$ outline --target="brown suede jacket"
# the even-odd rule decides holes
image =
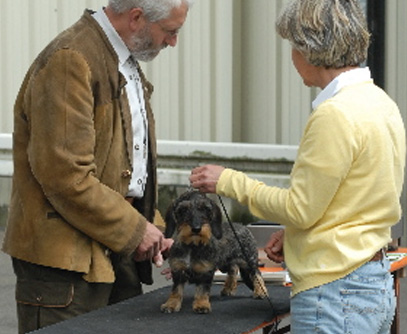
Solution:
[[[155,124],[149,101],[153,88],[142,73],[149,126],[149,171],[142,216],[124,198],[128,190],[132,168],[132,137],[131,116],[125,89],[126,81],[118,70],[118,60],[113,48],[100,27],[86,10],[81,19],[51,42],[37,58],[26,75],[15,104],[13,144],[14,173],[9,218],[3,248],[5,252],[16,258],[37,264],[85,273],[84,278],[90,282],[114,282],[114,274],[109,257],[109,251],[131,255],[141,241],[148,221],[153,221],[157,201]]]

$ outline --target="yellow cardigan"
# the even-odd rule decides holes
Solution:
[[[234,199],[247,206],[254,215],[286,226],[284,245],[285,260],[293,283],[293,294],[334,281],[345,276],[367,262],[377,251],[391,240],[390,227],[397,223],[402,215],[399,200],[402,189],[406,154],[404,126],[397,105],[379,88],[369,81],[343,88],[338,94],[324,102],[311,114],[298,150],[298,155],[291,174],[291,186],[287,189],[268,186],[234,170],[226,169],[222,174],[217,185],[217,193]]]

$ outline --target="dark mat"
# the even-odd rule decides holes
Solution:
[[[59,334],[84,333],[112,333],[117,334],[126,333],[164,333],[168,334],[191,333],[197,334],[204,333],[228,333],[233,334],[247,332],[257,327],[265,322],[270,321],[278,315],[289,313],[289,299],[290,289],[282,286],[268,286],[273,308],[267,300],[252,299],[252,292],[241,283],[235,296],[229,297],[220,296],[221,285],[213,285],[211,296],[212,313],[203,315],[194,313],[192,309],[192,303],[194,291],[194,286],[190,285],[185,287],[184,299],[181,312],[172,314],[165,314],[160,311],[160,305],[166,301],[170,293],[170,287],[165,287],[135,298],[91,312],[86,314],[34,332],[40,334],[55,333]]]

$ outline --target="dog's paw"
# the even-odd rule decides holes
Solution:
[[[170,300],[165,303],[161,305],[161,312],[169,314],[179,312],[181,308],[181,303],[173,300]]]
[[[232,290],[225,287],[225,289],[224,287],[221,291],[221,296],[233,296],[235,294],[235,290]]]
[[[207,314],[211,312],[211,306],[209,302],[207,301],[202,301],[196,302],[196,300],[193,304],[193,311],[198,314]]]
[[[200,314],[207,314],[211,312],[211,308],[209,307],[194,307],[193,310],[195,313]]]

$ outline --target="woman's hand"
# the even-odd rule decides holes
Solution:
[[[281,230],[276,232],[271,235],[269,240],[264,249],[264,250],[267,255],[269,259],[277,263],[282,263],[284,260],[283,246],[284,240],[284,230]]]
[[[221,166],[215,165],[203,165],[205,166],[198,167],[192,170],[189,178],[191,186],[196,189],[203,193],[216,193],[216,186],[218,181],[221,174],[225,168]]]

